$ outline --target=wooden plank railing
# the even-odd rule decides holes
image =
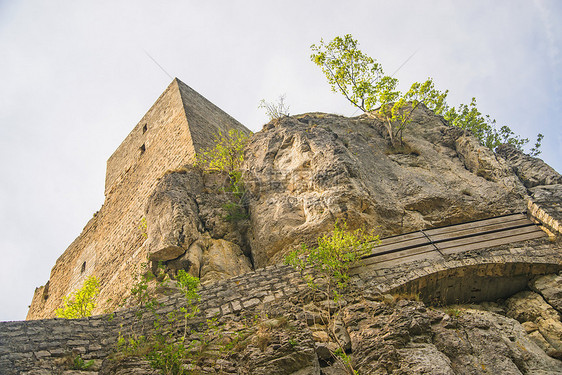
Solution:
[[[374,248],[371,254],[365,257],[359,267],[372,266],[383,268],[401,263],[441,257],[465,251],[474,250],[544,237],[546,233],[528,219],[524,213],[517,213],[492,218],[414,232],[382,239],[379,245]]]

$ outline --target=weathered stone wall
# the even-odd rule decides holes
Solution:
[[[179,80],[175,79],[108,160],[105,191],[106,197],[103,205],[86,226],[80,235],[59,258],[53,268],[47,285],[36,290],[26,319],[53,318],[55,310],[61,306],[63,297],[80,287],[88,276],[95,275],[100,281],[99,304],[95,314],[117,307],[130,287],[133,275],[139,264],[146,260],[147,251],[141,223],[148,198],[160,179],[167,170],[178,168],[192,162],[197,151],[213,145],[214,135],[220,131],[225,132],[232,128],[247,132],[246,128]]]
[[[31,321],[9,322],[0,322],[0,374],[5,375],[26,373],[26,371],[45,369],[49,371],[63,367],[78,354],[85,360],[95,359],[98,365],[114,348],[120,334],[127,335],[130,326],[142,327],[135,309],[126,309],[110,314],[94,316],[86,319],[50,319]],[[293,295],[301,288],[305,287],[299,273],[286,266],[272,266],[248,274],[202,287],[200,293],[202,297],[199,306],[203,315],[209,318],[216,315],[237,314],[243,311],[250,314],[264,304]],[[185,301],[181,295],[176,294],[159,300],[163,304],[155,313],[164,315],[185,305]],[[152,327],[149,321],[143,327]],[[146,314],[150,322],[152,314]],[[138,334],[145,333],[139,329]]]
[[[512,280],[524,277],[527,281],[534,276],[558,272],[562,269],[561,244],[544,238],[514,244],[456,254],[448,258],[429,258],[425,260],[401,264],[389,262],[358,269],[353,279],[356,286],[374,293],[422,293],[422,299],[428,291],[437,297],[445,295],[455,302],[468,295],[479,295],[474,289],[474,280],[487,277],[486,291],[480,295],[488,298],[506,297],[502,293],[508,289],[512,294],[527,286],[520,283],[505,289],[502,280]],[[32,370],[60,368],[61,364],[79,353],[84,360],[95,359],[98,364],[112,351],[120,333],[127,334],[126,327],[134,325],[139,326],[139,319],[133,309],[118,311],[114,314],[97,316],[76,320],[53,319],[25,322],[0,322],[0,366],[3,370],[2,374],[17,374]],[[285,265],[265,267],[257,271],[205,286],[200,291],[202,298],[200,304],[202,315],[208,317],[232,314],[253,314],[268,303],[289,298],[306,287],[299,273]],[[163,304],[156,313],[165,314],[184,305],[184,299],[177,294],[161,300]]]

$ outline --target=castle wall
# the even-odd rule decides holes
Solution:
[[[148,164],[156,169],[145,177],[151,180],[158,178],[165,170],[169,169],[168,162],[176,162],[185,159],[186,155],[193,156],[194,152],[191,137],[188,130],[186,117],[177,81],[173,81],[155,103],[128,135],[107,161],[105,191],[106,197],[133,171]]]
[[[141,324],[135,309],[125,309],[114,313],[73,320],[57,319],[17,322],[0,322],[0,368],[3,374],[25,374],[29,371],[60,369],[60,362],[79,354],[85,360],[95,359],[98,364],[112,352],[120,335],[127,336],[129,327],[136,327],[135,334],[150,334],[152,314],[146,314],[147,324]],[[471,290],[471,276],[483,276],[516,277],[522,275],[530,276],[559,272],[562,267],[560,256],[560,243],[551,243],[546,239],[543,238],[471,252],[460,253],[453,259],[430,259],[402,264],[398,266],[390,264],[383,268],[366,268],[352,277],[352,282],[370,294],[385,293],[416,293],[429,286],[438,287],[443,291],[450,288],[450,292],[465,292],[450,287],[450,277],[465,277],[465,283],[458,284],[466,290]],[[199,308],[203,317],[244,315],[252,316],[257,313],[268,303],[289,298],[307,287],[300,273],[287,266],[270,266],[256,271],[201,287]],[[162,298],[157,313],[164,315],[185,306],[185,301],[180,294]],[[491,286],[501,288],[501,285],[492,283]]]
[[[46,371],[61,370],[64,364],[79,354],[85,361],[92,359],[96,361],[98,366],[114,349],[120,335],[127,337],[133,326],[136,334],[149,334],[155,317],[151,314],[143,314],[144,324],[139,321],[139,315],[135,309],[124,309],[111,314],[94,316],[83,319],[51,319],[17,322],[0,322],[0,372],[5,375],[25,374],[29,371]],[[201,299],[198,306],[205,317],[210,318],[219,315],[239,314],[243,312],[251,316],[265,303],[289,297],[306,286],[299,273],[287,266],[272,266],[263,269],[206,286],[202,286],[200,290]],[[155,313],[162,315],[186,305],[181,293],[158,300],[162,303]]]
[[[194,162],[196,143],[198,148],[212,147],[217,129],[227,130],[232,127],[248,131],[243,126],[180,81],[175,79],[164,92],[108,160],[104,204],[86,226],[80,235],[59,258],[51,272],[48,287],[37,288],[26,319],[54,318],[56,309],[62,306],[63,297],[80,288],[87,277],[94,274],[100,281],[99,303],[95,313],[100,313],[117,307],[130,289],[134,274],[142,262],[146,261],[147,250],[143,245],[145,237],[140,226],[148,199],[159,179],[167,171]],[[190,113],[186,114],[185,102],[189,104]]]

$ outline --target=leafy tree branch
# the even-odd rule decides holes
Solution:
[[[405,94],[398,90],[398,79],[385,74],[381,64],[359,50],[357,41],[349,33],[343,37],[337,37],[327,43],[321,40],[319,44],[311,46],[312,53],[311,60],[320,67],[333,91],[341,93],[350,103],[370,116],[381,119],[387,131],[391,147],[403,142],[403,131],[411,121],[411,114],[422,104],[434,112],[443,116],[451,125],[465,129],[475,135],[483,145],[493,149],[503,143],[508,143],[520,150],[530,141],[517,135],[507,126],[497,127],[496,122],[487,115],[481,115],[476,106],[474,97],[469,105],[461,104],[456,108],[448,105],[446,101],[448,90],[443,92],[436,89],[431,78],[422,83],[414,82]],[[534,147],[529,150],[533,157],[539,154],[543,134],[538,134]]]

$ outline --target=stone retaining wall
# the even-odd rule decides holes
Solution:
[[[42,369],[47,373],[63,367],[72,361],[77,354],[86,361],[93,359],[99,364],[114,348],[120,334],[127,335],[127,327],[152,327],[151,321],[155,318],[151,313],[140,319],[136,309],[126,309],[110,314],[94,316],[84,319],[50,319],[30,321],[0,322],[0,374],[5,375],[27,373],[31,374]],[[201,299],[199,306],[202,315],[208,318],[219,315],[246,313],[250,314],[269,302],[292,295],[305,286],[298,272],[287,266],[272,266],[241,276],[202,287],[200,291]],[[162,316],[185,305],[185,301],[181,295],[176,294],[160,300],[161,304],[156,313]],[[140,328],[139,334],[146,333]]]
[[[457,284],[470,291],[471,276],[508,277],[524,275],[529,276],[557,272],[562,269],[561,248],[560,243],[552,243],[545,239],[529,241],[472,252],[461,253],[447,259],[435,259],[392,266],[380,269],[371,266],[361,270],[353,277],[356,285],[373,293],[402,293],[422,290],[430,285],[439,286],[442,294],[451,283],[447,283],[455,278],[453,284]],[[0,322],[0,374],[41,373],[37,370],[53,371],[79,354],[85,360],[95,359],[98,364],[112,351],[120,333],[126,334],[127,327],[135,326],[152,327],[150,317],[143,325],[134,309],[127,309],[110,314],[75,320],[53,319],[19,322]],[[200,291],[202,298],[199,305],[203,316],[254,314],[265,304],[277,300],[290,297],[306,286],[299,274],[289,267],[280,265],[267,267],[254,272],[202,287]],[[177,294],[162,299],[157,313],[164,315],[185,305],[181,296]],[[450,291],[459,293],[457,286]]]

